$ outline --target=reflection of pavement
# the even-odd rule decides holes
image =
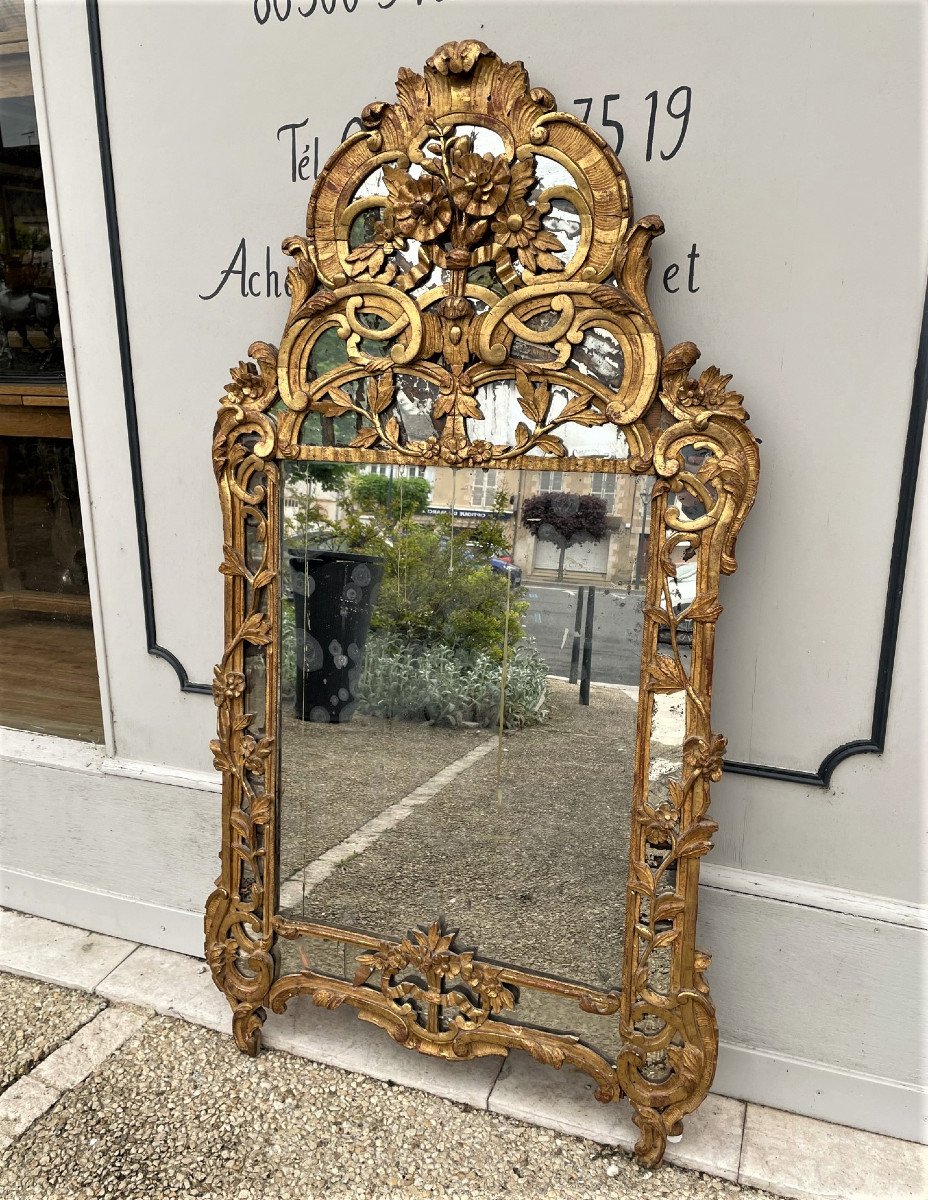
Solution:
[[[280,847],[285,863],[308,862],[305,919],[395,937],[442,914],[449,930],[460,929],[459,947],[477,947],[481,956],[604,988],[619,987],[623,951],[625,887],[636,712],[634,701],[621,688],[593,687],[590,707],[578,706],[575,689],[551,680],[551,717],[542,725],[505,736],[497,774],[497,751],[470,756],[467,768],[396,822],[386,813],[380,836],[359,838],[355,855],[335,853],[324,872],[300,854],[300,822],[332,828],[329,808],[339,806],[341,771],[349,774],[348,790],[355,793],[362,763],[347,760],[366,742],[365,763],[394,780],[379,809],[396,808],[396,785],[406,777],[421,787],[421,771],[459,762],[488,734],[471,730],[443,731],[452,741],[432,741],[437,731],[412,724],[370,721],[358,742],[328,726],[314,727],[312,740],[333,745],[325,754],[326,772],[318,784],[305,777],[302,804],[292,796],[302,772],[290,764],[285,770],[283,835],[299,843]],[[582,1015],[575,1002],[523,989],[517,1015],[522,1021],[573,1031],[614,1054],[615,1019]],[[323,972],[353,975],[354,951],[331,943],[304,943],[312,963]],[[378,822],[371,793],[354,811],[364,815],[369,832]],[[298,948],[288,944],[281,948],[287,969],[299,969]],[[316,858],[336,842],[321,845],[317,830],[310,835]],[[351,833],[340,823],[338,843],[351,846]],[[384,740],[375,750],[378,723]],[[282,754],[288,759],[287,733]]]
[[[628,594],[625,589],[596,586],[595,591],[593,632],[592,681],[637,686],[640,679],[643,592],[637,589]],[[533,639],[551,674],[566,677],[569,673],[575,625],[578,586],[567,583],[559,584],[526,584],[520,598],[528,602],[529,608],[524,618],[525,633]],[[585,617],[580,630],[581,650],[585,629]],[[661,653],[669,653],[669,648],[661,647]]]
[[[282,880],[341,842],[376,814],[395,803],[487,738],[484,730],[437,728],[426,724],[386,721],[359,715],[345,724],[319,724],[299,720],[292,714],[292,702],[281,713],[281,833],[280,852]]]

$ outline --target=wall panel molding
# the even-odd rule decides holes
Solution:
[[[834,771],[841,762],[860,754],[881,754],[885,748],[894,663],[916,484],[928,395],[928,297],[926,293],[915,372],[911,407],[904,450],[883,620],[869,738],[848,740],[832,748],[814,769],[804,770],[747,761],[725,760],[725,772],[821,789],[828,788]],[[148,531],[131,350],[107,106],[102,41],[98,0],[86,0],[94,95],[120,353],[120,357],[130,451],[130,461],[148,653],[167,662],[175,672],[182,692],[209,694],[211,685],[192,681],[179,656],[158,641],[153,589],[151,551]]]

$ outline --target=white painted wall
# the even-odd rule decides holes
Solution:
[[[742,386],[762,448],[762,491],[740,546],[741,571],[725,583],[715,676],[715,725],[730,736],[730,757],[811,770],[835,744],[868,736],[888,564],[927,262],[920,68],[925,54],[921,4],[598,4],[538,3],[398,2],[386,12],[363,0],[355,13],[255,24],[251,2],[186,4],[104,2],[101,19],[160,638],[202,682],[221,651],[220,525],[209,461],[210,426],[228,368],[255,338],[278,338],[286,302],[223,292],[206,302],[240,239],[282,274],[281,236],[300,231],[309,184],[290,181],[289,147],[275,130],[307,116],[323,160],[351,114],[372,98],[390,98],[397,64],[419,65],[441,40],[474,34],[527,67],[568,108],[576,97],[619,94],[612,110],[625,124],[624,158],[640,214],[661,212],[669,231],[656,245],[652,291],[668,344],[691,337]],[[67,289],[73,359],[69,383],[83,433],[85,522],[91,529],[101,593],[94,615],[111,703],[111,753],[0,732],[0,903],[196,953],[202,903],[217,869],[218,806],[207,748],[215,711],[208,697],[182,695],[170,667],[146,654],[122,392],[83,4],[40,0],[29,27],[42,64],[49,133],[43,143],[60,215],[55,257]],[[924,723],[925,489],[921,489],[903,611],[886,754],[842,763],[829,792],[729,775],[713,791],[718,843],[704,874],[703,941],[715,956],[711,975],[725,1044],[717,1086],[735,1095],[912,1137],[918,1121],[918,989],[924,985],[924,931],[914,927],[924,892]],[[647,93],[693,86],[691,129],[676,158],[646,162]],[[662,275],[676,261],[681,293],[662,291]],[[687,251],[696,242],[695,293],[686,291]]]

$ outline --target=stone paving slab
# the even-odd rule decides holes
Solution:
[[[489,1110],[559,1131],[630,1151],[638,1140],[639,1132],[632,1119],[630,1106],[623,1102],[603,1104],[595,1099],[595,1084],[589,1076],[574,1067],[564,1066],[556,1075],[526,1054],[515,1051],[506,1061],[489,1099]],[[742,1102],[710,1094],[697,1111],[685,1118],[683,1139],[668,1144],[665,1158],[667,1162],[703,1171],[734,1181],[738,1179],[742,1134],[746,1105]]]
[[[0,908],[0,971],[27,976],[48,982],[91,991],[134,949],[134,943]]]
[[[798,1200],[923,1200],[928,1194],[928,1147],[810,1119],[778,1110],[749,1104],[745,1125],[740,1177],[748,1183],[775,1189],[778,1194]]]
[[[0,1131],[13,1137],[18,1136],[55,1103],[59,1095],[56,1090],[28,1076],[18,1080],[7,1089],[0,1098]]]
[[[591,1142],[446,1102],[438,1098],[269,1050],[254,1059],[243,1056],[226,1036],[156,1015],[82,1083],[64,1095],[0,1155],[0,1195],[23,1200],[178,1200],[193,1196],[215,1200],[289,1200],[324,1197],[328,1200],[501,1200],[762,1200],[762,1193],[670,1166],[644,1171],[620,1151],[607,1151]]]
[[[654,1197],[741,1196],[741,1190],[727,1191],[739,1149],[741,1185],[765,1186],[777,1194],[804,1200],[918,1200],[928,1194],[928,1148],[918,1145],[710,1095],[701,1109],[686,1119],[683,1142],[668,1147],[667,1161],[703,1168],[719,1178],[704,1181],[709,1191],[666,1190],[653,1192]],[[394,1045],[381,1030],[365,1024],[346,1009],[328,1013],[302,998],[293,1002],[283,1018],[269,1013],[264,1044],[363,1074],[346,1076],[364,1086],[381,1086],[364,1074],[418,1088],[421,1105],[441,1104],[422,1090],[491,1112],[482,1116],[518,1118],[544,1127],[571,1143],[577,1133],[601,1144],[596,1152],[620,1165],[606,1179],[624,1179],[624,1149],[634,1141],[634,1129],[623,1106],[597,1104],[582,1073],[544,1069],[516,1051],[500,1070],[499,1059],[477,1063],[493,1077],[479,1080],[467,1074],[475,1064],[438,1064]],[[30,962],[39,969],[59,969],[87,978],[85,953],[94,964],[90,976],[104,972],[99,991],[115,1002],[141,1005],[222,1031],[219,1041],[240,1065],[234,1086],[242,1097],[248,1095],[250,1062],[235,1049],[230,1034],[230,1012],[202,961],[1,911],[0,962],[13,960],[25,975]],[[0,1152],[22,1127],[23,1113],[46,1113],[37,1123],[53,1118],[60,1091],[48,1086],[45,1068],[19,1081],[6,1114],[0,1111]],[[87,1064],[81,1054],[94,1052],[79,1039],[73,1051],[61,1046],[59,1087],[66,1089]],[[11,1192],[24,1200],[72,1200],[80,1193],[36,1190]],[[45,925],[51,927],[52,944],[66,947],[57,958],[36,951],[36,940]],[[130,1046],[106,1056],[74,1091],[87,1086],[137,1040],[126,1031]],[[105,1024],[83,1037],[101,1048],[119,1040],[115,1025],[106,1033]],[[651,1191],[593,1190],[576,1195],[647,1198]],[[107,1017],[125,1030],[145,1016],[135,1013],[130,1017]],[[312,1074],[327,1068],[293,1059],[295,1070]],[[655,1172],[656,1179],[677,1180],[669,1164]],[[10,942],[9,931],[26,933],[25,949]],[[564,1192],[521,1192],[508,1189],[510,1195],[562,1196]],[[330,1195],[394,1195],[394,1191],[356,1193],[349,1190]],[[403,1196],[442,1194],[408,1188],[404,1182]],[[0,1154],[0,1196],[4,1191],[4,1158]],[[260,1191],[245,1192],[246,1200],[264,1199]],[[440,1069],[456,1084],[445,1088]],[[226,1200],[225,1192],[216,1192],[212,1200]],[[277,1058],[271,1050],[258,1060]],[[88,938],[91,951],[78,949]],[[429,1067],[441,1068],[429,1079]]]
[[[29,1077],[61,1093],[78,1085],[145,1024],[149,1015],[131,1008],[106,1008],[34,1069]]]
[[[111,1001],[151,1007],[162,1015],[173,1016],[223,1032],[231,1032],[231,1009],[229,1003],[215,985],[208,967],[203,960],[152,947],[140,946],[122,961],[97,988],[98,994]]]

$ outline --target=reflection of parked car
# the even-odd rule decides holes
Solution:
[[[522,582],[522,569],[515,564],[510,553],[501,549],[492,553],[488,560],[484,560],[485,550],[473,542],[468,542],[465,548],[465,552],[468,559],[476,564],[486,561],[494,573],[509,575],[511,587],[519,587]]]
[[[676,577],[668,580],[670,594],[674,613],[678,614],[684,611],[696,599],[697,585],[697,564],[695,558],[676,565]],[[682,644],[692,644],[692,621],[684,620],[677,627],[678,641]],[[659,631],[658,640],[665,644],[670,642],[670,631],[666,626],[662,626]]]
[[[508,574],[512,587],[519,587],[522,582],[522,571],[513,561],[511,555],[503,551],[497,551],[489,560],[492,571],[502,574]]]

